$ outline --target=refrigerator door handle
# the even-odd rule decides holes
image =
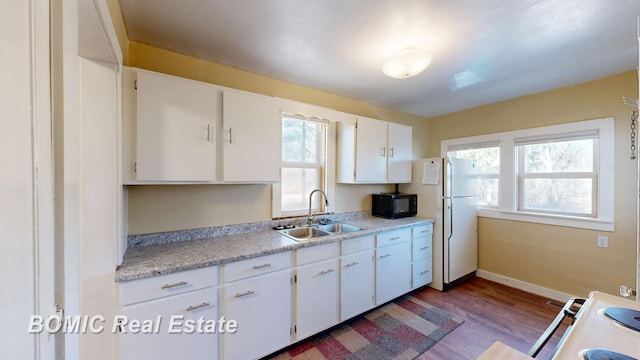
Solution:
[[[450,240],[453,235],[453,211],[452,206],[453,208],[453,203],[451,198],[447,198],[447,220],[449,233],[448,234],[447,240]]]

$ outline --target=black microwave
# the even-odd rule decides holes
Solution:
[[[417,195],[415,194],[396,193],[388,193],[372,194],[372,215],[378,217],[393,219],[415,216],[417,213]]]

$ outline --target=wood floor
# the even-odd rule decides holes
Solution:
[[[496,341],[500,341],[522,352],[526,353],[555,317],[560,309],[546,304],[549,299],[479,278],[475,278],[446,292],[441,292],[427,287],[419,290],[411,295],[465,319],[465,323],[459,327],[418,358],[422,360],[458,360],[475,359]],[[536,359],[549,359],[569,320],[564,323]]]

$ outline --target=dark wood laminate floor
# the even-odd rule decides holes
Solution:
[[[418,358],[422,360],[458,360],[475,359],[496,341],[500,341],[522,352],[526,353],[555,317],[560,309],[546,304],[549,299],[480,278],[475,278],[443,293],[427,287],[412,293],[415,297],[465,319],[465,323],[459,327]],[[566,318],[565,322],[537,357],[537,359],[548,359],[569,322]]]

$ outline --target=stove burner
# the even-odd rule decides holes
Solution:
[[[626,308],[616,307],[609,307],[604,309],[605,316],[628,328],[632,329],[636,331],[640,331],[640,311],[635,310]]]
[[[583,352],[583,356],[585,360],[637,360],[637,359],[629,356],[612,351],[603,349],[590,349]]]

